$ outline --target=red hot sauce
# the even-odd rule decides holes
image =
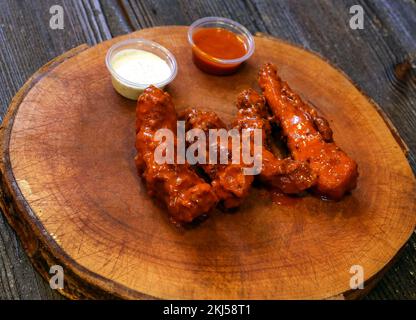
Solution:
[[[237,70],[241,63],[242,62],[228,62],[223,60],[229,60],[242,58],[247,52],[247,48],[245,42],[240,36],[228,30],[221,28],[201,28],[194,33],[192,39],[194,43],[193,50],[193,55],[194,63],[202,70],[208,73],[219,75],[231,74]]]

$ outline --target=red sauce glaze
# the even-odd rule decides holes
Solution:
[[[193,59],[195,64],[202,70],[208,73],[222,75],[231,74],[237,70],[241,63],[227,64],[218,61],[218,59],[228,60],[242,58],[247,52],[247,48],[242,38],[230,31],[222,28],[202,28],[194,33],[192,38],[194,43],[193,52]]]
[[[281,126],[283,134],[287,140],[287,145],[294,160],[307,162],[312,170],[316,174],[318,178],[313,190],[323,197],[334,200],[340,200],[347,193],[355,188],[357,184],[358,172],[358,164],[336,145],[332,138],[332,132],[327,121],[323,118],[318,116],[317,111],[302,100],[277,74],[276,68],[273,64],[267,63],[262,68],[259,74],[259,84],[262,89],[271,110]]]
[[[260,200],[265,201],[270,201],[274,204],[276,205],[293,206],[297,203],[302,200],[302,197],[298,197],[285,194],[280,189],[276,188],[273,188],[269,189],[261,189],[258,195]]]
[[[271,201],[275,204],[280,205],[292,206],[296,204],[297,202],[301,200],[301,198],[297,197],[290,196],[286,194],[284,194],[281,190],[277,189],[273,189],[269,191]]]

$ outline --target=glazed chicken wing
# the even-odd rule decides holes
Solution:
[[[264,97],[260,95],[251,88],[240,93],[237,100],[238,114],[233,126],[240,130],[245,129],[258,129],[262,130],[263,139],[266,143],[262,147],[262,170],[259,175],[259,180],[271,186],[279,188],[282,192],[290,194],[295,194],[311,187],[316,182],[316,176],[306,162],[294,160],[290,158],[282,159],[278,159],[271,151],[267,149],[267,142],[271,134],[271,129]]]
[[[145,90],[138,100],[136,112],[136,143],[137,155],[135,159],[138,170],[146,184],[148,193],[162,201],[166,206],[172,218],[178,222],[190,222],[195,218],[210,211],[217,204],[217,198],[210,185],[206,183],[190,168],[189,164],[158,164],[155,160],[155,151],[161,142],[155,141],[155,134],[158,130],[163,128],[171,130],[175,135],[177,124],[177,118],[174,106],[169,95],[160,90],[152,86]]]
[[[253,175],[244,175],[243,168],[246,167],[242,164],[232,164],[231,161],[227,164],[221,164],[218,158],[216,164],[209,164],[209,145],[207,144],[205,157],[207,163],[199,165],[211,180],[211,184],[215,193],[223,206],[227,209],[238,207],[247,195],[253,180]],[[202,111],[195,109],[186,109],[179,117],[185,121],[185,127],[187,131],[191,129],[200,129],[205,132],[207,141],[209,140],[209,129],[225,129],[226,125],[222,121],[215,112]],[[232,149],[231,144],[227,143],[227,158],[230,158]],[[217,153],[220,154],[219,147]]]
[[[259,75],[259,84],[263,91],[270,108],[280,125],[284,135],[287,139],[287,144],[292,156],[296,160],[305,161],[309,163],[311,168],[318,178],[317,182],[313,189],[321,196],[337,200],[341,198],[345,193],[355,188],[357,183],[358,171],[356,162],[352,159],[335,144],[332,140],[332,132],[326,120],[318,116],[316,110],[301,100],[299,96],[294,93],[289,86],[278,77],[275,66],[271,64],[266,64],[261,69]]]

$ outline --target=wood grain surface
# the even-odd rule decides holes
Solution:
[[[370,101],[341,73],[317,56],[283,42],[263,37],[256,37],[256,52],[237,74],[227,77],[217,77],[204,74],[193,65],[186,35],[188,28],[171,26],[143,30],[105,42],[90,49],[78,48],[47,65],[26,84],[13,100],[4,122],[2,153],[5,161],[2,167],[2,187],[9,204],[4,206],[7,218],[19,235],[34,265],[47,277],[51,263],[64,266],[66,286],[61,292],[69,298],[92,298],[245,299],[318,299],[342,296],[347,299],[368,292],[350,290],[350,268],[354,265],[362,265],[368,289],[409,238],[416,225],[415,179],[397,139]],[[319,112],[331,122],[338,144],[358,162],[361,173],[358,188],[340,202],[326,202],[310,195],[289,206],[277,206],[264,195],[264,190],[254,189],[236,214],[226,214],[216,211],[209,220],[193,229],[181,230],[170,224],[165,209],[149,198],[137,174],[132,160],[134,156],[135,102],[123,99],[112,88],[109,74],[105,66],[105,54],[110,46],[121,39],[143,37],[157,42],[168,48],[178,58],[179,74],[169,89],[178,111],[196,105],[216,112],[229,124],[237,111],[234,105],[237,94],[246,87],[256,87],[258,67],[268,61],[277,65],[281,76],[308,101],[319,107]]]
[[[416,143],[415,137],[416,113],[414,106],[416,93],[414,61],[416,47],[414,39],[416,8],[414,1],[399,0],[395,1],[300,1],[120,1],[20,1],[9,0],[0,2],[0,57],[1,73],[0,100],[1,118],[6,111],[12,97],[32,73],[49,60],[75,46],[85,42],[92,44],[111,37],[145,27],[166,24],[188,24],[201,16],[214,15],[226,16],[244,23],[252,32],[261,31],[301,45],[318,52],[342,69],[360,88],[377,102],[390,118],[409,147],[409,159],[414,171]],[[59,298],[34,271],[22,249],[19,241],[4,220],[0,220],[0,298]],[[368,297],[373,299],[384,298],[416,298],[416,244],[414,235],[404,249],[400,259]],[[365,11],[365,29],[354,31],[348,28],[349,7],[354,4],[361,4]],[[52,30],[48,28],[50,6],[57,3],[63,5],[65,12],[65,30]]]

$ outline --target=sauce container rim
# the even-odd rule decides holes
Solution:
[[[254,52],[255,46],[254,38],[248,29],[239,23],[230,19],[221,17],[210,16],[199,19],[195,21],[189,26],[188,33],[188,40],[192,47],[195,48],[210,60],[214,61],[218,63],[227,64],[236,64],[241,63],[250,58]],[[247,40],[248,46],[247,51],[245,55],[239,58],[231,59],[225,59],[217,58],[206,53],[196,45],[193,40],[193,36],[195,29],[203,26],[208,23],[215,24],[219,27],[230,27],[239,30],[244,36]]]
[[[166,48],[156,42],[149,40],[141,38],[134,38],[120,41],[111,46],[108,50],[106,56],[105,60],[107,68],[113,77],[114,77],[119,81],[128,86],[137,89],[144,89],[151,85],[161,88],[173,81],[176,76],[178,71],[178,67],[176,59],[172,53]],[[157,54],[156,55],[167,63],[171,72],[170,76],[164,80],[157,83],[140,83],[128,80],[119,75],[116,70],[112,67],[111,62],[114,52],[122,46],[128,46],[124,49],[134,49],[146,51],[154,54],[154,51],[157,51],[163,55],[161,56]],[[137,48],[133,46],[135,44],[140,44],[144,47],[140,48]],[[153,51],[146,50],[147,48],[157,49]],[[127,47],[132,44],[131,48]]]

